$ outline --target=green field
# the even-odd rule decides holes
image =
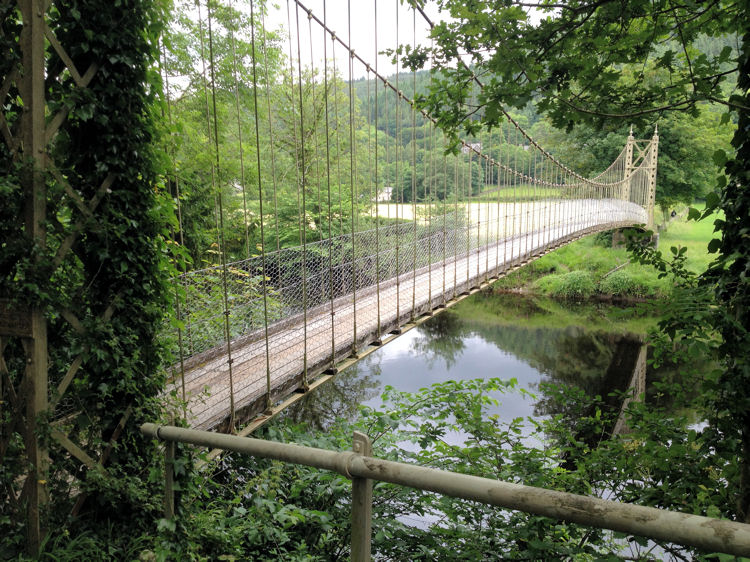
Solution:
[[[498,190],[497,186],[488,186],[481,192],[475,196],[472,196],[472,201],[508,202],[519,201],[529,201],[549,199],[558,199],[562,196],[560,188],[543,187],[525,184],[516,186],[503,186]]]

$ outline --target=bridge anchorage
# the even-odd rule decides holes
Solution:
[[[290,27],[287,84],[292,86],[286,113],[275,102],[274,85],[258,79],[268,70],[260,60],[251,62],[257,190],[247,196],[256,204],[259,241],[248,242],[245,259],[234,259],[225,249],[223,226],[219,228],[219,264],[185,272],[173,280],[178,288],[178,327],[172,330],[171,388],[185,399],[187,423],[193,428],[231,430],[244,423],[246,434],[307,391],[328,380],[339,369],[433,313],[516,268],[564,244],[595,232],[638,225],[652,228],[659,136],[637,140],[631,131],[621,152],[604,172],[591,178],[577,174],[540,146],[508,113],[484,143],[465,138],[456,154],[447,152],[449,142],[432,117],[417,108],[417,74],[398,71],[390,79],[378,71],[379,51],[368,61],[316,14],[297,1],[287,17]],[[297,197],[297,243],[286,247],[280,242],[278,200],[280,192]],[[218,117],[208,111],[206,127],[214,156],[210,177],[222,177],[221,152],[233,149],[214,134]],[[229,49],[225,61],[203,51],[203,68],[236,64]],[[253,53],[268,31],[252,19]],[[275,138],[282,123],[292,137],[293,150]],[[314,38],[322,39],[322,60],[313,55]],[[201,29],[217,32],[210,11]],[[218,95],[206,79],[203,88],[207,100]],[[246,194],[244,174],[232,181]],[[221,218],[222,190],[217,190],[217,214]],[[299,46],[309,39],[310,53],[304,57]],[[299,11],[307,15],[307,27],[299,24]],[[167,64],[163,69],[166,84],[171,83]],[[249,254],[255,244],[260,255]]]

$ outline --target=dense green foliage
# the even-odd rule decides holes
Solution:
[[[158,370],[161,351],[155,332],[170,301],[167,284],[171,269],[165,237],[173,215],[171,205],[159,192],[159,159],[155,151],[154,100],[158,79],[152,72],[163,15],[160,3],[135,1],[106,2],[92,0],[51,7],[46,24],[81,75],[94,64],[96,71],[87,87],[79,87],[58,52],[47,43],[45,91],[48,113],[66,116],[48,147],[46,240],[33,240],[23,221],[23,193],[15,159],[5,143],[0,144],[2,169],[12,171],[0,181],[0,294],[20,305],[41,307],[48,323],[49,388],[57,389],[68,373],[75,376],[62,400],[55,390],[50,392],[53,403],[41,435],[52,459],[47,483],[51,500],[43,515],[43,527],[57,533],[66,528],[75,535],[79,523],[70,519],[71,511],[81,515],[84,527],[105,516],[113,527],[141,522],[155,505],[153,491],[145,484],[156,451],[137,429],[140,422],[158,415],[165,380]],[[19,478],[26,470],[22,441],[7,423],[13,409],[2,407],[3,435],[15,435],[4,452],[0,477],[0,533],[3,537],[0,557],[12,556],[23,548],[22,515],[14,504]],[[21,15],[14,4],[4,3],[1,11],[5,52],[17,54]],[[84,453],[104,466],[87,469],[48,434],[52,428],[65,434]],[[11,383],[18,384],[23,374],[23,353],[19,340],[12,340],[5,352]],[[14,127],[22,109],[19,96],[10,95],[3,110]],[[3,77],[19,64],[18,58],[2,57]]]
[[[706,273],[706,282],[715,282],[720,308],[712,319],[712,323],[721,333],[722,341],[719,351],[724,360],[726,369],[719,380],[716,405],[712,419],[723,438],[733,441],[741,452],[743,460],[738,477],[743,485],[737,498],[737,512],[750,522],[750,247],[748,243],[748,224],[750,214],[750,17],[743,21],[741,49],[738,58],[738,101],[743,107],[739,114],[737,131],[731,143],[736,153],[727,159],[724,169],[729,179],[719,178],[719,193],[712,198],[710,207],[721,209],[726,216],[715,224],[721,236],[718,244],[712,242],[708,250],[718,250],[718,257]],[[714,156],[720,165],[726,156],[720,151]],[[746,15],[750,12],[750,7],[746,1],[743,5]]]
[[[497,125],[506,107],[524,108],[530,101],[559,128],[570,128],[583,119],[601,124],[614,119],[632,119],[637,124],[646,122],[655,114],[673,109],[697,115],[700,101],[715,101],[737,108],[743,107],[740,98],[722,92],[738,64],[729,39],[719,48],[707,38],[743,35],[746,7],[743,0],[697,4],[687,4],[665,0],[654,3],[643,0],[620,2],[577,0],[560,4],[544,0],[533,3],[439,0],[437,6],[452,17],[437,23],[433,31],[434,46],[401,50],[409,66],[419,67],[429,60],[442,72],[424,100],[432,115],[440,115],[441,125],[453,130],[479,131],[482,127]],[[468,119],[466,114],[475,112],[476,104],[484,108],[482,122]],[[461,51],[472,67],[455,63]],[[474,75],[484,84],[480,92],[472,88]],[[539,9],[532,18],[529,6]]]
[[[632,434],[601,440],[612,429],[619,412],[606,396],[592,396],[575,386],[548,384],[538,389],[553,416],[539,422],[517,419],[504,423],[493,412],[499,402],[516,400],[525,393],[512,381],[492,379],[441,383],[414,394],[387,390],[384,407],[374,410],[365,407],[355,422],[339,420],[321,431],[283,421],[262,433],[264,438],[336,450],[348,449],[352,430],[362,431],[374,438],[375,456],[512,482],[586,494],[606,492],[614,499],[717,516],[731,512],[726,491],[718,483],[726,466],[700,449],[696,432],[686,428],[687,420],[656,403],[648,407],[633,402],[629,423]],[[349,555],[349,481],[342,476],[299,466],[233,455],[218,463],[210,479],[186,480],[181,513],[174,528],[165,525],[161,539],[147,544],[157,558],[215,559],[221,556],[253,559],[346,560]],[[373,549],[376,558],[423,560],[480,559],[497,554],[507,559],[558,559],[568,556],[584,559],[630,556],[638,560],[662,559],[645,540],[586,528],[383,483],[374,484]],[[679,558],[690,556],[691,551],[670,545],[664,547]],[[697,495],[690,493],[694,488],[706,491]]]

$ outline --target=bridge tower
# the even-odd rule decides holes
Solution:
[[[634,170],[633,161],[633,152],[635,141],[633,134],[633,129],[631,124],[629,135],[627,139],[625,150],[625,154],[624,177],[625,181],[623,193],[623,199],[629,201],[631,197],[631,185],[632,179],[628,179],[632,176]]]
[[[655,196],[657,172],[658,148],[659,139],[657,125],[650,140],[635,140],[632,125],[626,142],[625,153],[623,199],[628,202],[633,200],[633,194],[635,175],[638,169],[645,167],[647,174],[645,182],[646,192],[647,228],[651,230],[655,229],[654,216]]]
[[[648,152],[649,161],[648,166],[648,197],[647,202],[648,222],[647,227],[652,230],[655,228],[654,218],[655,196],[657,173],[658,147],[659,142],[658,131],[658,125],[656,125],[650,144],[650,149]]]

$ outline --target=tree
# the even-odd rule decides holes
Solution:
[[[416,201],[421,202],[431,200],[451,202],[456,195],[464,202],[470,196],[478,195],[484,186],[484,169],[477,160],[476,155],[470,158],[468,154],[460,154],[443,162],[443,151],[437,148],[430,150],[424,150],[420,149],[416,151],[416,164],[412,165],[411,161],[403,162],[401,169],[400,190],[393,190],[392,197],[393,202],[409,203],[413,202],[413,187],[416,188]]]
[[[656,203],[661,209],[665,220],[671,207],[678,203],[690,204],[697,198],[705,198],[715,185],[716,167],[712,159],[714,151],[720,149],[729,150],[733,126],[727,124],[720,126],[720,115],[715,109],[705,108],[698,116],[692,117],[678,113],[667,114],[659,123],[660,144],[657,177]]]
[[[732,142],[734,155],[718,150],[714,158],[727,174],[719,178],[718,191],[708,195],[705,216],[719,209],[725,216],[714,221],[719,235],[708,247],[719,255],[701,280],[715,288],[718,306],[706,321],[721,334],[720,355],[725,369],[713,392],[711,433],[733,448],[742,461],[738,473],[731,476],[737,498],[736,517],[750,522],[750,283],[750,247],[747,243],[750,215],[750,5],[747,0],[712,1],[707,3],[635,0],[620,2],[600,0],[493,2],[482,0],[437,0],[439,8],[450,13],[451,20],[438,23],[432,31],[433,48],[400,49],[408,65],[418,69],[430,59],[437,70],[428,95],[419,98],[420,104],[432,113],[447,132],[476,134],[483,126],[492,129],[505,117],[505,107],[525,107],[530,101],[557,126],[569,130],[581,121],[601,125],[613,120],[632,122],[639,128],[670,110],[697,117],[702,101],[722,104],[727,110],[722,120],[737,119],[738,127]],[[717,52],[709,38],[737,36],[737,50],[726,44]],[[470,119],[478,104],[484,113],[484,124]],[[528,9],[538,10],[542,17],[534,24]],[[484,85],[479,93],[474,89],[478,80]],[[737,80],[734,91],[727,87],[731,80]],[[469,65],[454,62],[468,59]]]
[[[193,2],[176,2],[169,28],[162,35],[163,48],[160,70],[168,90],[162,125],[170,134],[164,136],[163,152],[170,155],[172,171],[170,179],[173,197],[177,199],[179,186],[180,220],[180,237],[196,267],[219,262],[221,243],[229,261],[246,257],[259,239],[258,201],[258,175],[256,154],[253,68],[258,89],[261,148],[268,145],[268,126],[265,111],[265,92],[276,85],[284,63],[278,31],[257,32],[262,27],[258,12],[252,21],[250,15],[221,2],[211,2],[210,15],[204,6],[198,12]],[[253,44],[253,23],[257,36]],[[209,16],[211,20],[211,35],[208,31]],[[216,150],[217,144],[220,157],[217,162]],[[220,205],[224,216],[219,216]]]
[[[701,39],[743,32],[745,3],[741,0],[694,5],[665,0],[654,3],[643,0],[631,0],[625,3],[603,0],[513,2],[437,0],[439,8],[450,13],[452,20],[437,23],[433,30],[434,48],[400,49],[406,64],[417,69],[430,59],[441,75],[433,79],[428,96],[422,100],[446,127],[455,131],[462,126],[468,131],[481,129],[482,124],[468,119],[481,106],[484,125],[497,125],[506,107],[524,108],[533,101],[541,114],[548,114],[556,126],[566,128],[585,119],[602,124],[612,119],[628,119],[640,124],[671,108],[696,115],[700,101],[713,101],[734,109],[743,107],[739,96],[724,94],[723,89],[737,67],[732,48],[727,45],[718,52]],[[656,77],[644,63],[650,63],[671,79],[666,89],[660,75]],[[471,66],[454,63],[460,51]],[[472,89],[476,79],[482,82],[481,92]],[[533,8],[540,18],[535,24],[529,9]]]
[[[362,204],[372,198],[367,180],[367,138],[359,101],[355,97],[351,119],[347,86],[339,73],[327,67],[325,73],[303,69],[301,73],[301,102],[300,97],[300,75],[295,71],[292,82],[287,71],[281,84],[276,85],[272,94],[274,101],[274,144],[277,156],[276,179],[266,175],[264,182],[267,188],[277,182],[279,216],[282,245],[301,245],[303,230],[300,219],[302,187],[305,191],[307,216],[307,242],[314,241],[333,236],[350,233],[352,224]]]

